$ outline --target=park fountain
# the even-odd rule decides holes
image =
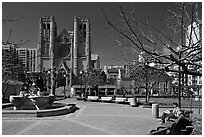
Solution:
[[[34,109],[39,110],[44,109],[51,106],[54,101],[54,95],[45,96],[31,95],[24,96],[18,95],[17,96],[11,95],[9,99],[10,101],[14,106],[14,110],[36,110]]]
[[[28,117],[40,117],[55,116],[67,114],[75,112],[78,109],[75,104],[71,104],[59,103],[60,102],[54,103],[55,99],[56,100],[54,95],[52,94],[48,95],[30,94],[21,94],[21,93],[18,95],[10,95],[9,99],[10,103],[4,104],[2,104],[2,117],[23,117],[21,118]]]

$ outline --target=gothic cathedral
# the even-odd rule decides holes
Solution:
[[[41,72],[44,70],[48,70],[51,68],[51,64],[53,64],[54,68],[57,70],[64,69],[66,72],[66,85],[72,86],[73,82],[73,77],[74,77],[78,76],[80,71],[87,69],[91,66],[91,57],[90,34],[90,25],[89,21],[87,17],[78,16],[74,17],[74,29],[73,31],[69,31],[65,29],[63,29],[61,33],[57,36],[57,24],[54,17],[52,16],[46,16],[41,18],[40,17],[39,28],[39,43],[37,47],[38,55],[38,71]]]

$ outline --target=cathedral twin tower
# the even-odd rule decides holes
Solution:
[[[39,43],[37,47],[38,55],[38,71],[42,72],[43,70],[47,70],[51,68],[52,64],[57,70],[62,69],[66,70],[65,71],[68,76],[68,82],[70,86],[72,79],[72,75],[77,76],[78,76],[80,71],[83,70],[88,69],[91,65],[91,57],[90,36],[90,24],[88,18],[79,16],[74,17],[74,29],[73,31],[69,31],[65,29],[63,29],[61,33],[57,36],[57,25],[53,16],[47,16],[40,18],[39,27]]]

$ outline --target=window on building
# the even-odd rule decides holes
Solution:
[[[194,84],[197,84],[197,80],[193,81],[196,83]]]
[[[85,43],[86,41],[86,31],[84,31],[83,34],[83,39]]]
[[[48,23],[47,25],[47,29],[51,30],[50,29],[50,24]]]
[[[82,24],[80,24],[79,27],[79,31],[83,30],[82,29]]]
[[[46,29],[46,25],[47,24],[43,23],[43,29]]]
[[[43,38],[45,42],[46,32],[46,25],[47,24],[43,23]]]
[[[83,24],[83,29],[85,32],[86,28],[86,24]]]

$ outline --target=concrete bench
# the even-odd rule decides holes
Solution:
[[[118,102],[126,102],[127,100],[127,98],[120,97],[116,97],[114,101],[117,103]]]
[[[88,95],[87,100],[91,100],[89,101],[94,100],[95,101],[99,99],[99,97],[97,96],[89,96]]]
[[[101,99],[99,100],[104,101],[112,101],[113,98],[111,97],[101,97]]]

